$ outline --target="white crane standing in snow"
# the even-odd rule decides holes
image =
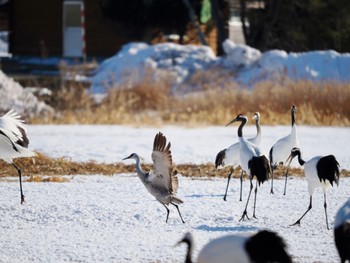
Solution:
[[[339,255],[341,259],[341,263],[345,263],[347,260],[350,262],[350,211],[350,199],[348,199],[344,204],[338,211],[335,218],[334,227],[334,236],[335,242],[338,252]]]
[[[310,201],[308,209],[306,211],[293,225],[300,225],[301,220],[312,208],[312,197],[314,190],[318,187],[322,187],[324,195],[324,206],[326,219],[326,223],[327,229],[329,229],[328,222],[327,207],[327,203],[326,199],[327,189],[334,184],[334,183],[338,185],[339,181],[339,164],[336,159],[334,155],[320,156],[314,157],[308,161],[304,161],[301,156],[301,152],[299,148],[293,148],[289,157],[288,158],[286,164],[288,161],[288,168],[293,158],[297,156],[299,164],[304,167],[304,171],[305,175],[308,185],[308,190],[310,197]]]
[[[290,134],[278,140],[271,148],[269,154],[270,164],[272,172],[271,181],[271,194],[273,194],[274,193],[273,188],[273,172],[277,167],[280,164],[284,164],[290,154],[291,149],[298,146],[299,145],[298,141],[296,125],[295,114],[297,110],[296,106],[292,104],[291,109],[291,123],[292,125]],[[288,171],[285,175],[285,182],[284,195],[286,194],[286,190]]]
[[[239,154],[240,145],[238,141],[226,149],[223,150],[218,153],[215,160],[215,164],[217,169],[231,164],[231,168],[229,173],[228,176],[227,184],[223,200],[226,201],[227,194],[230,180],[233,172],[236,167],[240,165]],[[257,132],[256,136],[252,138],[249,138],[248,141],[256,145],[260,146],[261,140],[260,114],[259,112],[255,112],[253,118],[255,121]],[[243,169],[242,169],[240,177],[240,197],[239,201],[242,201],[242,191],[243,173]]]
[[[17,171],[19,178],[20,185],[21,203],[22,205],[25,201],[25,197],[23,193],[22,186],[22,174],[21,170],[13,161],[14,158],[27,157],[31,157],[36,155],[35,152],[28,149],[29,142],[28,138],[26,134],[26,126],[20,116],[12,110],[7,112],[4,116],[0,117],[0,158],[6,162],[13,165],[13,166]]]
[[[136,162],[136,168],[137,174],[140,179],[150,193],[166,208],[167,212],[166,223],[168,220],[170,210],[167,206],[171,204],[176,207],[182,222],[185,223],[181,215],[178,205],[184,202],[175,195],[178,189],[178,179],[175,173],[172,172],[172,157],[170,149],[171,145],[170,142],[166,145],[166,138],[160,131],[155,137],[153,147],[152,157],[153,163],[153,170],[148,172],[144,171],[141,167],[140,161],[140,157],[135,153],[133,153],[129,156],[122,160],[130,159],[134,159]]]
[[[284,241],[277,233],[267,230],[263,230],[256,233],[248,234],[243,234],[227,235],[214,239],[204,246],[199,253],[197,263],[228,263],[232,262],[239,263],[246,263],[255,262],[266,263],[270,262],[285,263],[291,263],[292,261],[291,257],[286,250],[286,245]],[[185,263],[192,263],[192,254],[194,243],[192,234],[188,232],[184,237],[177,244],[184,243],[188,245]]]
[[[228,125],[234,122],[240,121],[241,123],[238,129],[238,134],[240,146],[240,163],[243,170],[248,174],[250,181],[250,191],[247,200],[246,206],[240,221],[246,217],[249,219],[247,215],[247,208],[253,187],[252,181],[254,176],[256,177],[256,182],[254,202],[254,208],[253,217],[256,218],[255,211],[256,205],[257,189],[258,185],[267,181],[271,172],[268,159],[263,155],[261,155],[260,149],[255,145],[251,143],[243,137],[243,133],[242,131],[244,126],[247,122],[247,117],[241,114],[240,114],[234,119],[228,123]]]

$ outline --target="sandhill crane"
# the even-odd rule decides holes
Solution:
[[[295,116],[297,109],[295,105],[292,105],[291,108],[291,133],[284,137],[280,139],[272,146],[270,150],[269,155],[270,164],[272,172],[271,181],[271,194],[273,194],[274,193],[273,188],[273,172],[277,167],[280,164],[284,164],[290,154],[291,149],[294,147],[298,147],[299,144],[298,141],[296,125]],[[286,173],[285,175],[285,179],[284,196],[286,193],[286,189],[288,173]]]
[[[20,186],[21,204],[25,203],[25,200],[22,188],[22,171],[13,161],[14,158],[27,157],[31,157],[36,155],[34,152],[28,149],[29,142],[28,138],[26,134],[26,126],[20,116],[15,112],[16,111],[11,110],[4,115],[5,116],[0,117],[0,158],[6,162],[13,165],[13,166],[17,171],[19,178]]]
[[[335,183],[338,185],[339,181],[339,164],[336,159],[334,155],[320,156],[314,157],[308,161],[304,161],[301,156],[301,152],[299,148],[296,147],[291,150],[291,153],[287,160],[288,166],[289,166],[293,158],[297,156],[299,164],[304,167],[304,171],[305,175],[308,185],[308,189],[310,197],[310,201],[308,209],[306,211],[293,225],[299,225],[302,218],[311,210],[312,206],[312,197],[314,190],[318,187],[322,187],[324,195],[324,206],[326,219],[326,223],[327,229],[329,229],[328,222],[326,197],[327,189]]]
[[[235,122],[240,121],[241,123],[238,129],[238,134],[240,146],[240,163],[242,168],[248,175],[250,179],[250,191],[247,200],[246,206],[240,221],[247,217],[248,220],[249,218],[247,215],[247,208],[249,201],[253,185],[252,181],[254,176],[256,177],[256,182],[254,202],[254,208],[253,217],[256,218],[255,211],[256,206],[257,188],[259,183],[259,187],[263,183],[268,180],[270,173],[271,173],[268,159],[263,155],[261,155],[260,150],[257,146],[251,143],[243,137],[243,133],[242,131],[244,126],[247,122],[247,117],[241,114],[240,114],[234,119],[227,124],[229,125]]]
[[[350,261],[350,206],[350,199],[348,199],[342,206],[338,211],[335,218],[334,227],[334,236],[335,242],[339,255],[341,259],[341,263],[345,263],[346,261]]]
[[[239,158],[239,151],[240,147],[239,142],[233,144],[229,147],[228,148],[223,150],[218,153],[215,160],[215,164],[217,169],[231,164],[231,168],[229,173],[228,176],[227,184],[223,200],[226,201],[227,193],[229,185],[230,180],[233,172],[235,168],[236,167],[240,165]],[[255,121],[257,132],[256,136],[247,140],[251,142],[252,143],[260,146],[261,140],[260,116],[260,112],[255,112],[253,118]],[[240,197],[239,201],[242,201],[242,190],[243,174],[243,170],[241,171],[240,180]]]
[[[178,189],[178,179],[175,173],[172,172],[172,157],[170,149],[171,145],[170,142],[166,144],[167,141],[165,136],[160,132],[155,136],[153,147],[152,157],[153,163],[153,170],[148,172],[144,171],[141,167],[140,161],[140,157],[135,153],[133,153],[129,156],[122,160],[130,159],[134,159],[136,162],[136,168],[137,174],[140,179],[147,189],[156,199],[158,201],[163,204],[167,211],[166,224],[168,221],[169,214],[170,210],[167,206],[171,204],[176,207],[182,222],[185,223],[181,215],[178,205],[184,202],[175,195]]]
[[[240,263],[258,262],[263,263],[271,262],[290,263],[292,262],[291,257],[286,250],[286,245],[284,241],[277,233],[267,230],[263,230],[256,233],[228,235],[217,238],[211,241],[202,248],[198,256],[197,263],[227,263],[231,262]],[[184,243],[188,245],[185,263],[192,263],[192,254],[194,243],[192,234],[188,232],[178,243]]]

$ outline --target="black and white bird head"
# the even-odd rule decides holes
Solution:
[[[286,161],[287,166],[289,166],[289,165],[296,156],[300,156],[301,155],[301,151],[300,148],[296,147],[294,147],[293,149],[292,147],[291,153],[287,160]]]
[[[257,121],[261,120],[260,119],[260,113],[259,112],[255,112],[253,117],[251,118]]]
[[[237,115],[237,117],[232,120],[228,123],[225,125],[228,126],[233,123],[236,122],[240,121],[244,121],[247,122],[248,120],[248,118],[244,115],[241,113]]]

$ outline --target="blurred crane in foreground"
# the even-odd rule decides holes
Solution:
[[[283,263],[291,263],[292,261],[291,257],[286,250],[286,245],[284,241],[277,233],[267,230],[263,230],[256,233],[250,234],[235,234],[227,235],[214,239],[204,246],[199,253],[197,263],[232,263],[230,262],[241,263],[257,262],[264,263],[272,262]],[[185,263],[192,263],[192,254],[194,243],[192,234],[188,232],[177,244],[183,243],[188,244]]]

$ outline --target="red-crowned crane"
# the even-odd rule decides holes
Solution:
[[[312,208],[312,196],[315,188],[320,187],[323,189],[324,197],[324,206],[326,219],[326,223],[327,229],[329,229],[328,222],[326,194],[327,194],[327,190],[330,186],[334,187],[334,183],[338,185],[339,181],[339,164],[334,155],[320,156],[316,156],[312,158],[308,161],[304,161],[301,156],[301,152],[300,149],[295,147],[291,151],[291,153],[287,160],[288,168],[293,158],[297,156],[299,164],[304,167],[304,171],[305,175],[308,185],[308,190],[310,197],[309,207],[306,211],[293,225],[300,225],[301,220]]]
[[[279,164],[284,164],[290,154],[291,149],[298,146],[299,145],[298,141],[296,125],[296,120],[295,116],[297,109],[295,105],[292,105],[291,108],[291,133],[284,137],[280,139],[272,146],[270,150],[269,155],[270,164],[272,172],[271,181],[271,194],[273,194],[274,193],[273,188],[273,171],[277,168]],[[285,180],[284,195],[286,194],[286,190],[288,173],[286,173],[285,176]]]
[[[341,263],[345,263],[346,261],[350,261],[350,199],[348,199],[339,209],[336,215],[334,225],[334,238],[338,253],[341,259]]]
[[[254,204],[253,217],[256,218],[255,211],[256,206],[257,188],[259,184],[259,186],[266,181],[267,181],[271,172],[268,159],[263,155],[261,155],[260,150],[257,146],[251,143],[243,137],[243,128],[247,121],[247,117],[241,114],[228,123],[228,125],[235,122],[241,122],[241,123],[238,129],[238,133],[240,148],[240,163],[243,170],[248,174],[250,181],[250,189],[245,208],[240,221],[244,219],[246,216],[249,221],[249,217],[247,215],[247,208],[253,187],[253,178],[256,177],[256,184],[255,191]]]
[[[227,184],[223,200],[226,201],[229,184],[232,174],[235,168],[240,165],[239,155],[239,151],[240,147],[239,142],[236,142],[226,149],[223,150],[218,153],[215,160],[215,165],[217,169],[229,165],[231,166],[230,173],[229,171],[228,177]],[[257,132],[256,136],[252,138],[250,138],[247,140],[254,144],[260,146],[261,140],[260,114],[259,112],[255,112],[253,118],[255,121]],[[242,201],[242,191],[243,173],[243,169],[242,169],[240,177],[240,197],[239,201]]]
[[[167,141],[165,136],[160,132],[155,136],[154,140],[152,156],[153,164],[153,170],[148,172],[144,171],[141,167],[140,161],[140,157],[135,153],[133,153],[129,156],[122,160],[130,159],[134,159],[136,162],[136,168],[137,174],[140,179],[147,189],[156,199],[158,201],[163,204],[167,211],[166,222],[167,224],[170,211],[167,206],[171,204],[175,206],[181,219],[182,223],[185,223],[180,212],[178,205],[184,202],[179,198],[176,195],[178,188],[178,179],[175,173],[172,172],[172,157],[170,149],[171,145],[170,142],[166,144]]]
[[[23,157],[31,157],[36,155],[35,152],[28,149],[29,141],[26,132],[26,126],[21,118],[15,111],[11,110],[12,111],[7,112],[4,116],[0,117],[0,158],[6,162],[13,165],[13,166],[17,171],[19,178],[20,186],[21,204],[25,203],[25,197],[23,193],[22,186],[22,172],[20,168],[13,162],[13,159]]]
[[[202,248],[198,256],[197,263],[229,263],[233,262],[238,263],[249,263],[253,262],[266,263],[270,262],[283,263],[292,263],[292,259],[286,250],[285,240],[276,233],[268,230],[261,230],[256,233],[244,234],[233,234],[220,237],[211,241]],[[185,262],[188,263],[192,263],[192,254],[194,243],[192,234],[188,232],[178,243],[183,243],[188,244]]]

